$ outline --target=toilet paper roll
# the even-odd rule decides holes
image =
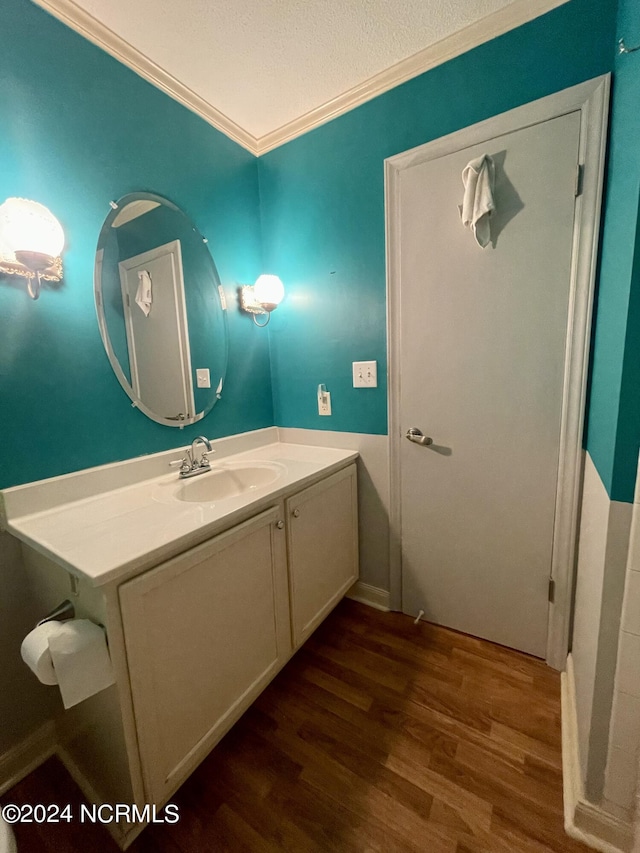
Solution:
[[[49,647],[49,637],[58,631],[62,623],[55,621],[50,621],[38,626],[25,637],[21,646],[21,655],[23,660],[35,674],[41,683],[48,685],[54,685],[58,683],[58,679],[55,673]]]
[[[69,708],[111,685],[115,682],[104,629],[87,619],[76,619],[60,623],[58,629],[49,635],[48,643],[55,672],[65,708]]]

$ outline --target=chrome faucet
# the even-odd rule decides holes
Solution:
[[[191,448],[187,449],[185,457],[181,460],[168,463],[171,465],[180,465],[179,477],[182,479],[192,477],[210,471],[210,464],[207,453],[215,453],[209,440],[204,436],[198,436],[192,441]],[[204,450],[198,459],[196,448],[198,444],[204,445]]]

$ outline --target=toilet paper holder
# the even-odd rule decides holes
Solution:
[[[41,620],[36,624],[39,626],[50,621],[63,621],[73,619],[75,618],[75,608],[72,602],[69,599],[65,600],[55,608]]]

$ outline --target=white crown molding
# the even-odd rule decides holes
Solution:
[[[32,0],[38,5],[91,42],[101,48],[143,78],[202,118],[211,125],[252,153],[257,154],[257,139],[166,71],[71,0]]]
[[[401,61],[300,117],[257,139],[257,152],[259,156],[329,121],[417,76],[509,31],[518,27],[564,4],[569,0],[515,0],[507,6]]]
[[[409,80],[492,39],[520,26],[564,4],[569,0],[518,0],[386,69],[277,129],[257,138],[241,127],[71,0],[32,0],[38,5],[203,119],[255,155],[259,156],[331,120]]]

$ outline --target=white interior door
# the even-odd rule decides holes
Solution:
[[[129,355],[132,388],[137,397],[152,411],[166,418],[182,419],[193,415],[195,411],[188,331],[180,246],[180,241],[174,241],[121,262],[119,266]],[[152,305],[147,316],[135,301],[139,285],[138,273],[145,270],[149,273],[152,284]]]
[[[413,165],[400,173],[398,198],[400,307],[400,423],[403,433],[414,427],[433,439],[432,447],[401,439],[400,470],[403,611],[414,615],[423,610],[425,619],[543,657],[547,646],[548,584],[551,571],[570,296],[577,168],[580,137],[580,111],[574,112],[518,129],[485,142]],[[492,223],[492,244],[483,250],[461,223],[458,207],[462,200],[461,172],[470,159],[489,153],[496,163],[496,211]]]

